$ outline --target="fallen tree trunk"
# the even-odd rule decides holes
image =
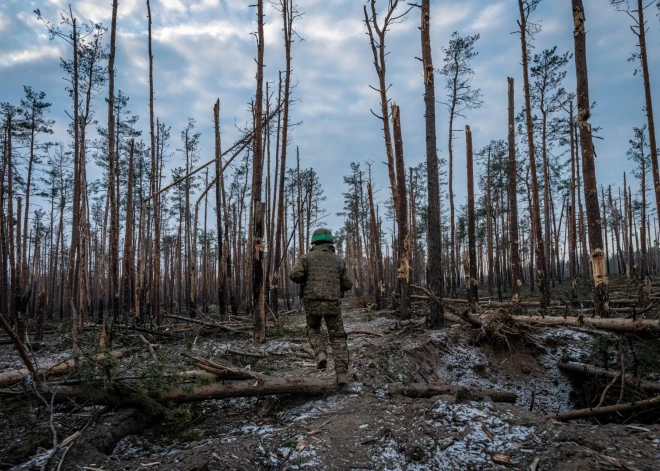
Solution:
[[[388,390],[391,395],[401,395],[413,398],[428,398],[440,395],[455,395],[458,400],[482,400],[490,398],[494,402],[514,403],[517,399],[517,394],[505,391],[491,390],[471,387],[459,386],[448,384],[433,384],[415,383],[408,385],[401,383],[392,383],[388,385]]]
[[[582,409],[570,411],[554,414],[546,415],[545,418],[561,421],[565,421],[595,417],[608,415],[616,413],[619,414],[652,408],[660,406],[660,396],[653,397],[654,398],[633,403],[621,404],[603,407]]]
[[[241,330],[224,325],[203,321],[196,319],[170,314],[163,314],[162,317],[167,318],[184,321],[204,326],[205,327],[221,330],[233,333],[241,332]]]
[[[378,337],[384,337],[384,335],[380,333],[374,331],[364,330],[349,330],[345,331],[346,335],[364,335]]]
[[[423,292],[424,292],[428,299],[440,304],[447,310],[454,314],[464,321],[477,328],[481,328],[483,326],[483,322],[470,313],[468,309],[459,310],[454,307],[448,302],[438,297],[434,293],[423,287],[415,285],[410,286]],[[447,318],[447,319],[453,322],[457,321],[451,316]]]
[[[29,374],[35,374],[36,372],[33,364],[26,351],[22,341],[19,337],[17,333],[12,329],[3,316],[0,313],[0,324],[5,331],[10,337],[15,346],[18,351],[21,358],[26,366],[26,369],[20,371],[25,371],[25,377]],[[8,386],[7,384],[3,384],[0,379],[0,387]],[[39,380],[36,378],[34,379],[37,381]],[[8,384],[14,384],[13,382]]]
[[[44,375],[49,376],[62,375],[71,369],[75,364],[75,359],[70,359],[70,360],[62,362],[47,364],[37,370],[36,373],[39,376]],[[19,383],[25,379],[28,375],[33,374],[31,371],[26,368],[24,369],[7,371],[0,374],[0,387],[7,387]],[[129,354],[133,353],[138,349],[128,349],[130,350],[116,351],[109,352],[115,359],[119,359]],[[97,354],[95,359],[103,359],[106,354]]]
[[[191,390],[190,386],[174,386],[155,400],[161,403],[182,403],[239,397],[254,397],[291,394],[310,396],[318,396],[337,390],[335,382],[322,382],[318,380],[301,377],[277,378],[263,377],[263,381],[246,381],[217,383],[196,387]],[[47,389],[43,392],[55,394],[55,402],[69,401],[86,402],[98,405],[117,406],[134,406],[144,404],[145,398],[136,395],[124,394],[93,390],[92,391],[63,386],[58,386]]]
[[[513,320],[520,323],[527,324],[551,326],[568,326],[579,327],[586,326],[606,330],[618,332],[656,333],[660,333],[660,321],[656,320],[637,320],[621,318],[601,318],[579,317],[561,317],[519,316],[512,316]]]
[[[578,374],[583,374],[604,377],[611,379],[619,377],[620,371],[609,370],[585,364],[573,362],[559,362],[558,366],[561,370]],[[625,384],[638,389],[653,393],[660,394],[660,382],[656,382],[638,379],[631,375],[625,374]]]
[[[195,365],[203,370],[215,375],[217,379],[233,379],[237,380],[246,379],[254,379],[259,381],[263,380],[262,376],[249,370],[224,365],[205,358],[196,357],[182,352],[182,356],[191,360],[192,360]]]

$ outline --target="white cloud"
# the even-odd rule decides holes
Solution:
[[[503,14],[505,11],[505,6],[503,1],[495,4],[489,5],[482,10],[480,12],[475,20],[470,24],[469,28],[474,31],[481,32],[487,31],[494,28],[498,28],[501,24],[503,20]]]
[[[205,36],[211,39],[224,42],[230,39],[234,40],[243,41],[250,40],[250,30],[249,25],[241,25],[225,21],[213,21],[206,23],[201,23],[194,21],[171,26],[167,26],[155,28],[153,32],[153,39],[167,44],[174,45],[184,38],[193,39],[198,39]]]
[[[48,59],[58,58],[60,55],[59,49],[55,46],[51,45],[45,45],[41,46],[30,46],[22,50],[6,51],[0,52],[0,67],[10,67],[22,64]]]

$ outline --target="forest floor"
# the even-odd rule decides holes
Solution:
[[[418,323],[397,329],[399,320],[390,314],[361,309],[344,308],[346,330],[369,330],[383,335],[349,335],[352,380],[345,389],[319,397],[289,396],[211,400],[173,407],[156,419],[145,408],[104,409],[98,406],[65,404],[54,407],[53,420],[60,441],[82,429],[65,457],[61,469],[54,466],[63,458],[57,454],[46,469],[79,470],[320,470],[477,470],[500,469],[553,470],[656,470],[660,461],[660,424],[648,412],[603,425],[594,421],[559,423],[543,416],[576,408],[592,392],[583,379],[571,378],[557,368],[558,359],[591,360],[606,343],[617,344],[615,335],[557,328],[534,329],[535,345],[513,344],[513,351],[474,344],[475,331],[460,324],[431,332]],[[243,358],[236,363],[271,376],[304,376],[332,382],[334,374],[331,360],[327,371],[318,371],[312,358],[304,353],[304,314],[295,312],[282,317],[279,336],[258,347],[242,333],[162,341],[159,356],[164,363],[182,363],[181,353],[214,358],[229,350],[272,352],[267,358]],[[45,403],[10,400],[0,398],[0,469],[38,469],[51,443],[50,413]],[[441,382],[516,392],[519,398],[514,405],[462,399],[456,396],[439,396],[426,399],[389,395],[388,384],[396,382],[407,384]],[[43,363],[68,356],[63,337],[50,335],[36,354]],[[10,345],[0,346],[0,372],[22,367]],[[141,344],[137,334],[123,333],[125,343]],[[120,360],[121,368],[128,371],[138,355]],[[29,465],[18,466],[36,456]]]

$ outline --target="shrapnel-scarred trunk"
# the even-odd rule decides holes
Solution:
[[[532,209],[533,225],[535,234],[536,242],[535,252],[537,269],[536,273],[541,297],[541,310],[544,312],[550,300],[550,296],[547,275],[547,264],[545,253],[543,231],[540,214],[539,188],[538,184],[536,160],[533,132],[533,123],[532,119],[529,75],[527,33],[527,15],[524,9],[523,0],[518,0],[520,15],[520,32],[522,55],[523,74],[525,94],[525,113],[527,133],[528,153],[532,184]]]
[[[253,165],[252,198],[254,215],[252,239],[252,297],[254,309],[254,325],[253,336],[254,340],[262,342],[266,339],[266,326],[263,267],[264,241],[264,220],[265,204],[261,202],[262,194],[263,164],[263,84],[264,76],[263,72],[264,64],[264,23],[263,0],[258,0],[257,6],[258,28],[258,48],[257,61],[255,111],[255,128],[253,144]]]
[[[476,220],[474,197],[473,155],[472,136],[469,124],[465,126],[466,143],[467,188],[468,197],[467,195],[468,242],[469,262],[469,272],[466,272],[466,285],[468,302],[475,307],[478,302],[478,288],[477,267],[476,244],[476,229],[475,218]]]
[[[397,212],[398,238],[398,252],[399,266],[397,276],[399,282],[401,301],[400,310],[402,319],[408,319],[410,316],[410,299],[409,295],[410,285],[409,279],[410,275],[410,266],[409,262],[410,252],[410,237],[408,223],[407,197],[405,183],[405,172],[404,153],[401,129],[400,110],[397,105],[392,105],[392,116],[394,135],[394,141],[396,160],[398,199],[399,208]]]
[[[515,120],[514,97],[514,79],[509,77],[508,80],[508,164],[509,162],[508,175],[509,231],[510,257],[512,280],[512,300],[514,304],[513,310],[515,315],[520,309],[519,305],[520,297],[520,289],[522,285],[522,277],[519,253],[519,239],[518,222],[517,199],[517,174],[515,140]]]
[[[430,0],[422,0],[421,25],[421,35],[424,85],[425,89],[424,95],[425,109],[426,143],[427,182],[428,214],[428,270],[427,285],[429,289],[441,298],[443,294],[442,245],[442,229],[440,223],[440,198],[436,127],[434,71],[430,38]],[[440,328],[444,323],[444,309],[440,303],[432,303],[430,309],[430,328]]]
[[[572,0],[572,6],[574,25],[575,60],[577,84],[577,102],[578,108],[577,125],[580,131],[580,143],[582,158],[585,203],[588,228],[589,246],[594,285],[594,308],[596,316],[605,316],[609,314],[609,290],[605,264],[605,257],[603,246],[595,166],[595,154],[593,145],[591,124],[589,123],[590,113],[589,87],[588,80],[586,49],[585,14],[582,0]]]

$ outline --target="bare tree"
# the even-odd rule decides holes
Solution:
[[[410,233],[408,225],[408,211],[405,181],[405,172],[404,153],[401,129],[400,110],[397,105],[392,105],[392,114],[396,160],[398,193],[398,197],[397,201],[399,205],[397,222],[399,234],[398,247],[399,266],[397,276],[399,283],[399,288],[401,299],[401,319],[408,319],[410,316],[410,299],[409,295],[410,283]]]
[[[440,188],[437,150],[434,69],[432,58],[430,24],[430,0],[422,0],[421,13],[421,34],[423,73],[425,91],[424,95],[425,109],[426,143],[426,151],[428,203],[428,288],[438,296],[443,296],[442,245],[442,232],[440,222]],[[431,304],[430,323],[430,328],[440,328],[444,323],[444,308],[439,302]]]
[[[647,120],[652,170],[657,211],[660,215],[660,173],[658,161],[658,148],[656,139],[651,88],[648,60],[646,37],[646,22],[644,13],[647,8],[651,7],[654,2],[653,0],[644,6],[644,0],[632,0],[632,3],[637,7],[631,7],[631,0],[609,0],[610,2],[617,10],[625,12],[632,20],[631,30],[638,39],[639,52],[631,54],[629,61],[632,62],[639,60],[643,81],[645,97],[645,111],[647,116]],[[635,75],[640,70],[635,67]],[[658,9],[660,10],[660,2],[657,2]]]
[[[584,184],[584,191],[588,225],[589,245],[594,284],[594,298],[595,316],[606,316],[609,312],[609,297],[604,254],[595,167],[595,154],[592,137],[591,125],[588,121],[591,115],[587,66],[586,46],[585,14],[582,0],[572,0],[574,27],[575,57],[577,84],[577,103],[578,107],[577,126],[580,131],[580,139]]]
[[[520,16],[518,23],[521,41],[523,74],[525,93],[525,112],[527,132],[528,150],[532,183],[532,223],[536,238],[537,279],[541,296],[541,308],[544,312],[550,301],[549,286],[547,276],[547,264],[545,254],[543,232],[541,224],[539,195],[533,125],[531,107],[531,91],[529,77],[528,35],[538,31],[538,25],[529,22],[529,17],[542,0],[518,0]]]
[[[388,91],[390,87],[386,81],[386,50],[385,37],[389,28],[405,17],[412,7],[400,14],[395,14],[400,0],[388,0],[388,6],[382,26],[378,21],[376,6],[376,0],[369,0],[370,12],[364,5],[364,20],[367,30],[373,55],[374,66],[378,77],[378,88],[369,86],[380,95],[381,114],[377,115],[372,110],[372,114],[382,121],[391,191],[394,204],[395,218],[398,218],[398,209],[397,180],[392,142],[390,122]]]
[[[514,304],[514,314],[517,314],[519,310],[520,290],[522,283],[522,273],[520,261],[519,250],[518,214],[517,207],[517,173],[514,117],[515,119],[514,98],[514,78],[508,77],[508,179],[509,227],[510,258],[512,277],[512,300]]]
[[[258,29],[257,38],[258,56],[257,54],[256,93],[254,113],[255,117],[255,133],[253,143],[252,205],[254,213],[252,247],[252,254],[253,258],[252,269],[253,290],[252,297],[255,310],[253,339],[262,342],[266,339],[266,326],[263,267],[264,241],[264,226],[265,208],[261,200],[262,196],[263,164],[263,78],[264,58],[264,23],[263,0],[258,0],[257,7]]]
[[[450,210],[450,287],[451,295],[455,298],[458,281],[457,256],[455,249],[456,243],[455,232],[455,209],[453,187],[453,156],[454,122],[457,117],[465,117],[466,111],[478,108],[482,105],[480,89],[475,89],[472,85],[472,76],[474,72],[470,63],[478,54],[475,50],[475,44],[480,39],[479,35],[461,37],[458,32],[454,32],[447,48],[443,48],[444,56],[444,65],[440,73],[445,76],[448,102],[445,103],[449,110],[448,150],[449,156],[449,173],[448,177]]]

